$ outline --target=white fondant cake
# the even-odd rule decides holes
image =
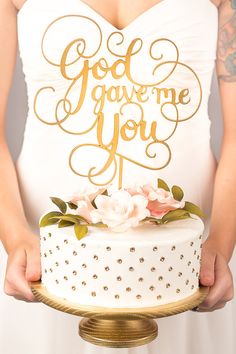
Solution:
[[[178,220],[162,225],[145,224],[128,230],[122,233],[113,232],[109,230],[91,227],[88,234],[79,241],[75,236],[73,226],[59,228],[55,224],[40,228],[41,249],[42,283],[50,293],[73,302],[85,305],[103,306],[112,308],[139,307],[149,307],[176,301],[186,298],[198,291],[202,241],[202,235],[204,228],[204,222],[197,216],[192,214],[192,218]]]

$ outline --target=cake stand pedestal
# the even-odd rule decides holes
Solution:
[[[79,323],[79,335],[85,340],[93,344],[106,347],[121,348],[125,348],[134,347],[146,344],[150,342],[156,338],[158,334],[158,326],[154,318],[166,317],[190,310],[201,303],[208,294],[209,287],[202,286],[192,295],[182,300],[152,307],[134,308],[111,308],[80,305],[54,295],[50,294],[40,281],[35,282],[30,282],[31,289],[37,300],[57,310],[71,314],[84,317]]]

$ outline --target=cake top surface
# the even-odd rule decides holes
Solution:
[[[40,233],[46,235],[49,231],[53,234],[58,234],[58,237],[62,237],[73,238],[76,242],[89,244],[97,242],[101,243],[114,242],[120,243],[121,242],[134,242],[137,244],[144,244],[156,242],[158,244],[172,244],[173,242],[178,243],[184,242],[192,239],[202,234],[204,230],[204,222],[197,216],[193,214],[191,218],[173,221],[162,225],[146,224],[131,228],[123,232],[118,232],[112,231],[106,228],[91,227],[87,235],[79,240],[75,237],[73,225],[64,228],[60,228],[55,224],[40,228]]]

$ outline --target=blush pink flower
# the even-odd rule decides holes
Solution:
[[[92,202],[97,195],[103,192],[106,188],[99,188],[95,186],[82,186],[81,189],[76,192],[71,196],[70,195],[69,199],[73,204],[77,205],[76,214],[80,215],[85,218],[88,222],[92,222],[91,216],[91,212],[95,209],[91,202]]]
[[[118,190],[107,196],[105,195],[98,195],[95,199],[95,203],[98,208],[91,211],[92,222],[102,222],[112,229],[112,231],[122,232],[127,230],[128,228],[138,226],[139,222],[146,217],[150,216],[150,212],[147,208],[148,201],[147,198],[141,195],[136,195],[132,196],[125,190]]]
[[[183,201],[178,201],[174,199],[173,194],[169,191],[167,191],[162,188],[155,188],[150,184],[145,184],[145,185],[132,188],[128,188],[130,194],[133,195],[141,195],[145,196],[148,200],[148,204],[147,207],[150,211],[151,215],[156,217],[161,218],[167,213],[172,210],[174,210],[178,208],[183,208],[185,204],[186,203],[182,200]]]

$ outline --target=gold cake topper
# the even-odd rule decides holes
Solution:
[[[123,33],[118,31],[111,32],[108,37],[104,38],[99,24],[89,17],[80,15],[67,15],[57,18],[49,24],[43,34],[41,42],[41,51],[44,59],[52,66],[60,69],[61,78],[68,84],[66,90],[55,104],[53,110],[53,121],[52,114],[42,112],[43,107],[39,103],[41,95],[54,93],[56,89],[52,86],[44,86],[37,90],[34,99],[34,112],[37,118],[42,122],[49,125],[56,126],[67,134],[80,136],[90,135],[87,143],[83,141],[74,147],[68,157],[69,166],[74,173],[80,176],[87,177],[92,184],[99,186],[104,186],[113,181],[117,175],[119,187],[121,189],[124,166],[124,161],[151,170],[159,170],[165,168],[170,162],[172,155],[168,140],[175,134],[178,124],[191,119],[199,109],[202,98],[202,88],[198,76],[191,67],[179,60],[179,50],[176,44],[168,38],[155,38],[149,44],[141,38],[133,38],[127,43]],[[65,44],[61,44],[62,50],[55,45],[55,49],[58,59],[52,58],[54,52],[47,53],[47,48],[51,48],[52,43],[47,47],[47,40],[52,41],[52,33],[57,30],[61,22],[71,20],[83,20],[93,33],[88,32],[89,41],[79,35]],[[188,87],[181,87],[181,79],[175,78],[179,90],[175,87],[168,87],[168,79],[175,74],[179,67],[182,71],[181,75],[188,73],[194,77],[191,84],[196,83],[192,90]],[[83,166],[79,166],[78,153],[81,157],[88,149],[92,149],[94,157],[101,156],[101,159],[95,158],[87,172],[83,172]],[[130,156],[129,145],[132,141],[143,150],[143,154],[138,154],[134,148],[135,156]],[[105,43],[107,51],[113,60],[111,64],[105,56],[99,57],[99,53]],[[84,107],[91,109],[91,115],[82,112]],[[97,141],[88,133],[96,131]],[[143,65],[142,60],[145,56],[149,64]],[[197,96],[197,102],[194,102],[190,94]],[[144,112],[153,109],[152,113],[147,116]],[[189,113],[186,108],[181,113],[181,108],[189,106]],[[163,132],[163,121],[167,123]],[[159,108],[160,112],[154,111],[154,107]],[[98,180],[104,175],[105,181]],[[85,128],[80,130],[81,122]],[[56,94],[60,94],[61,86]],[[128,109],[129,117],[125,116]],[[93,47],[91,51],[91,42]]]

